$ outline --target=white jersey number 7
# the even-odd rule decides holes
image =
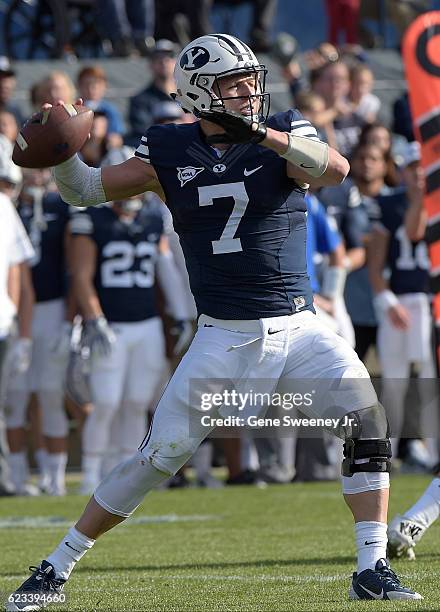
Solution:
[[[227,221],[219,240],[212,240],[213,254],[222,254],[235,252],[239,252],[243,250],[240,238],[234,238],[240,222],[246,210],[249,200],[245,187],[244,182],[235,182],[218,185],[198,187],[199,199],[199,206],[206,206],[213,205],[215,199],[230,197],[234,198],[234,207]]]

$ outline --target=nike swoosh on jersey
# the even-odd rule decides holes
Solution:
[[[381,542],[379,541],[373,541],[371,542],[365,541],[365,545],[377,544]]]
[[[359,585],[362,589],[374,598],[374,599],[379,600],[383,599],[384,592],[382,588],[381,592],[379,594],[371,591],[367,588],[362,585]]]
[[[251,170],[244,169],[244,176],[247,177],[251,175],[263,167],[262,165],[259,166]]]

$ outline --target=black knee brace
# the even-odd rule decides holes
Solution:
[[[390,459],[392,455],[391,448],[391,443],[389,439],[354,439],[350,438],[345,441],[343,448],[344,452],[344,459],[342,463],[342,475],[350,477],[355,473],[362,472],[389,472],[391,465]],[[365,460],[360,463],[355,463],[360,460]]]

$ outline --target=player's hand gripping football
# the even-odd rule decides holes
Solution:
[[[260,143],[266,136],[266,128],[264,124],[257,121],[255,119],[230,110],[226,110],[221,108],[200,112],[200,118],[216,124],[222,127],[225,131],[225,133],[211,135],[207,137],[207,142],[212,145],[219,144]]]
[[[59,99],[55,104],[46,103],[42,105],[40,112],[33,115],[21,128],[16,140],[13,151],[12,159],[16,165],[27,168],[47,168],[59,165],[80,151],[89,136],[93,122],[93,111],[85,106],[82,100],[78,99],[75,104],[66,104]]]

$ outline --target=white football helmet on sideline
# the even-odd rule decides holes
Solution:
[[[251,49],[244,43],[236,37],[225,34],[213,34],[199,37],[183,48],[177,59],[174,74],[177,90],[174,97],[181,105],[184,110],[191,112],[198,116],[201,111],[207,111],[213,108],[224,107],[224,98],[220,97],[213,91],[213,87],[217,80],[232,74],[243,73],[254,74],[257,82],[257,94],[251,96],[260,98],[260,108],[259,113],[265,120],[268,114],[270,96],[265,91],[265,81],[267,70],[259,61]]]

